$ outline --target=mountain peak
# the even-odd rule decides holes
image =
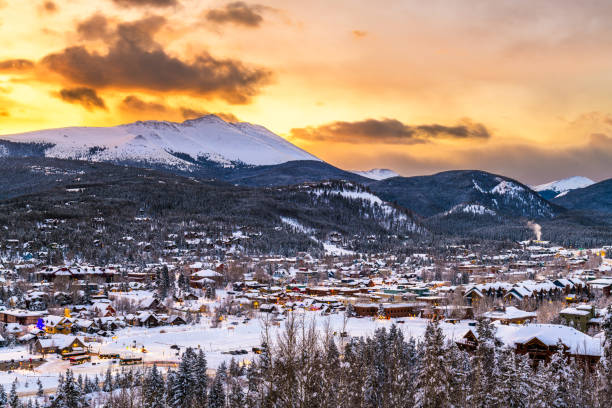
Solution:
[[[537,192],[545,198],[549,199],[565,195],[568,191],[577,189],[587,187],[595,183],[594,181],[586,177],[580,176],[574,176],[546,183],[534,186],[532,186],[532,189]]]
[[[229,123],[216,115],[211,114],[179,123],[166,121],[140,121],[113,127],[73,127],[43,130],[18,134],[0,136],[0,145],[4,146],[10,156],[19,156],[24,147],[35,145],[41,146],[39,155],[46,157],[99,161],[122,162],[120,161],[156,163],[164,165],[177,166],[187,169],[191,166],[191,161],[205,159],[226,166],[241,163],[249,165],[272,165],[298,160],[320,160],[314,156],[296,146],[262,126],[245,123]]]
[[[399,174],[389,169],[375,168],[370,170],[364,171],[350,171],[353,173],[374,180],[383,180],[389,178],[401,176]]]

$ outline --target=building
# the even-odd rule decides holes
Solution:
[[[33,325],[37,324],[38,320],[42,318],[47,315],[47,312],[39,311],[31,311],[15,309],[10,310],[6,310],[0,311],[0,322],[7,323],[17,323],[21,325]]]
[[[491,320],[495,321],[499,321],[503,324],[521,324],[530,323],[534,321],[537,317],[537,313],[533,312],[528,312],[524,311],[512,306],[499,306],[493,310],[482,314],[482,316]]]
[[[568,326],[573,327],[583,332],[587,332],[589,321],[596,317],[596,310],[594,306],[588,305],[580,305],[576,307],[569,307],[564,309],[559,312],[559,316],[563,319]]]

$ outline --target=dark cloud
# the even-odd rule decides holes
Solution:
[[[11,59],[5,60],[0,61],[0,71],[15,71],[13,72],[20,71],[29,70],[34,68],[35,64],[31,61],[26,59]]]
[[[219,24],[223,24],[228,23],[250,27],[257,27],[262,23],[263,19],[262,12],[269,8],[256,4],[248,4],[241,1],[236,2],[228,3],[225,7],[221,8],[208,10],[205,14],[205,18],[209,21]]]
[[[74,83],[92,88],[111,87],[123,89],[182,92],[201,96],[221,98],[231,103],[248,103],[270,79],[271,73],[265,69],[250,67],[237,60],[229,59],[218,59],[205,52],[189,61],[170,55],[155,41],[154,36],[167,21],[162,17],[154,16],[128,23],[122,23],[109,32],[107,20],[99,17],[87,20],[78,28],[81,35],[91,38],[106,37],[109,41],[110,45],[106,54],[90,51],[84,46],[75,46],[69,47],[60,52],[48,55],[41,60],[43,65]]]
[[[368,35],[367,31],[359,30],[354,30],[350,33],[356,38],[362,38]]]
[[[57,4],[52,1],[44,1],[41,6],[42,10],[48,13],[54,13],[58,11],[59,10]]]
[[[466,119],[462,124],[455,126],[446,126],[437,124],[429,125],[420,125],[415,128],[418,133],[431,137],[470,138],[482,138],[486,139],[491,137],[491,136],[488,130],[484,125],[477,123],[473,123]]]
[[[97,93],[94,89],[83,87],[76,87],[78,88],[62,89],[59,93],[59,97],[66,102],[76,104],[80,104],[88,110],[101,109],[106,110],[106,105],[104,101]]]
[[[211,112],[200,110],[190,109],[192,108],[181,107],[180,110],[182,115],[184,119],[193,119],[201,117],[206,115],[211,114]],[[217,112],[213,114],[219,117],[227,122],[237,122],[240,120],[236,116],[230,113]]]
[[[297,128],[291,129],[290,139],[298,139],[308,141],[328,141],[358,144],[363,143],[408,144],[423,143],[435,138],[473,138],[488,139],[491,135],[484,125],[465,120],[461,124],[454,126],[446,126],[437,124],[427,125],[407,125],[395,119],[368,119],[354,122],[338,121],[316,127]]]
[[[165,116],[176,117],[176,115],[180,115],[185,119],[195,119],[206,115],[213,114],[229,122],[239,122],[238,118],[234,115],[230,113],[212,112],[205,110],[200,110],[187,107],[180,107],[176,108],[166,106],[160,103],[145,101],[134,95],[129,95],[124,98],[120,106],[123,109],[128,110],[133,112],[144,113],[165,114]]]
[[[107,18],[103,14],[97,13],[88,18],[77,25],[77,31],[80,37],[86,40],[107,39],[111,36],[111,32]]]
[[[178,0],[112,0],[115,4],[121,7],[166,7],[175,6],[178,4]]]
[[[129,95],[122,100],[121,106],[122,108],[134,111],[146,111],[161,112],[165,112],[169,109],[164,105],[159,103],[153,102],[148,102],[141,99],[133,95]]]

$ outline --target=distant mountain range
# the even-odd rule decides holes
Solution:
[[[361,176],[375,180],[381,180],[394,177],[398,177],[399,174],[389,169],[382,169],[376,168],[366,171],[352,171],[352,172]]]
[[[526,226],[528,220],[535,220],[543,226],[544,239],[566,239],[570,243],[589,235],[602,242],[612,243],[612,229],[608,218],[599,215],[612,213],[612,179],[595,184],[585,177],[574,177],[537,186],[532,188],[508,177],[477,170],[449,171],[427,176],[401,177],[391,170],[345,171],[323,161],[260,126],[244,123],[227,123],[213,114],[181,123],[148,121],[107,128],[70,128],[46,130],[0,137],[0,157],[5,157],[0,185],[0,199],[41,192],[62,182],[62,178],[55,177],[44,170],[46,161],[61,158],[51,167],[71,171],[85,171],[87,167],[73,161],[104,162],[131,167],[145,167],[199,180],[215,180],[239,186],[258,188],[301,186],[335,180],[362,186],[364,191],[413,214],[424,229],[438,234],[467,237],[482,237],[499,240],[529,238],[531,233]],[[24,158],[37,159],[36,165],[23,167],[16,163]]]

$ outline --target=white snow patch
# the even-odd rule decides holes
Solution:
[[[503,180],[491,190],[491,193],[503,195],[515,195],[520,193],[524,191],[522,187],[514,183],[509,181]]]
[[[491,210],[484,206],[479,204],[466,204],[462,203],[455,206],[448,211],[443,214],[447,215],[460,212],[467,213],[477,215],[496,215],[495,211]]]
[[[280,217],[281,221],[289,226],[295,230],[306,234],[311,234],[315,231],[313,229],[305,226],[296,220],[297,219],[286,217]]]
[[[328,242],[324,242],[323,244],[326,254],[337,256],[352,255],[356,254],[354,253],[356,252],[349,250],[345,249],[333,244]]]

